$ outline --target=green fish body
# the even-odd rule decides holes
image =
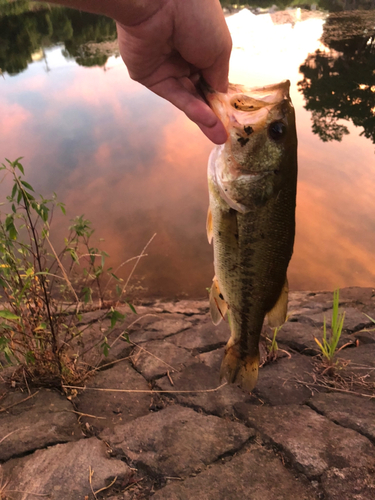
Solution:
[[[211,106],[226,126],[229,138],[225,144],[214,149],[209,159],[208,176],[210,205],[207,224],[208,239],[213,242],[215,276],[210,295],[210,308],[213,321],[216,325],[228,312],[231,331],[221,368],[221,377],[251,392],[258,378],[259,355],[259,341],[263,323],[267,314],[270,326],[279,326],[286,320],[288,295],[287,268],[292,255],[295,231],[295,214],[297,171],[297,142],[294,110],[289,95],[289,80],[279,84],[253,89],[231,85],[227,94],[209,93],[207,98]]]

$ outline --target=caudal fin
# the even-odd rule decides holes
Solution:
[[[241,356],[235,345],[229,347],[227,346],[220,370],[220,378],[221,380],[225,378],[229,383],[238,383],[243,390],[251,392],[256,385],[258,377],[259,359],[259,351],[253,355],[249,355]]]

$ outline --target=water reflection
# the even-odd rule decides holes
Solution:
[[[23,154],[30,183],[41,193],[57,191],[59,198],[67,203],[68,217],[57,214],[54,221],[55,245],[64,238],[70,218],[82,213],[93,222],[97,237],[105,240],[102,246],[112,257],[111,264],[113,268],[139,253],[153,234],[158,233],[136,271],[135,294],[202,297],[213,276],[212,251],[204,234],[208,200],[206,174],[207,159],[212,146],[191,122],[169,104],[130,80],[120,58],[108,57],[104,68],[79,66],[75,60],[67,60],[66,45],[44,48],[43,58],[29,62],[28,70],[0,79],[0,128],[0,155],[13,159]],[[321,43],[320,38],[326,31],[326,14],[294,10],[284,14],[254,16],[248,11],[227,19],[235,43],[231,63],[230,80],[250,85],[266,84],[289,78],[292,82],[291,92],[297,115],[300,165],[295,253],[290,268],[290,284],[293,289],[318,289],[355,284],[373,286],[375,279],[373,261],[375,214],[373,163],[373,144],[349,120],[339,122],[351,133],[343,136],[342,142],[323,142],[311,130],[311,114],[297,84],[305,75],[299,73],[299,67],[315,53],[348,57],[348,65],[360,61],[331,45],[335,52]],[[121,269],[125,278],[131,267],[129,263]],[[0,187],[2,195],[7,188],[5,180]]]
[[[14,75],[26,69],[31,62],[45,58],[45,49],[62,42],[65,48],[63,52],[65,57],[74,59],[79,65],[86,66],[104,65],[113,50],[112,46],[100,46],[99,42],[116,40],[116,29],[114,21],[108,18],[61,7],[19,1],[0,5],[0,68],[2,72]],[[48,70],[48,63],[45,68]]]
[[[354,15],[342,14],[329,16],[324,26],[323,40],[326,47],[326,51],[317,50],[314,54],[310,54],[299,70],[305,78],[297,84],[306,101],[305,108],[312,112],[313,132],[318,135],[324,141],[336,140],[341,141],[344,135],[349,133],[347,125],[339,120],[351,120],[354,125],[361,128],[361,134],[375,142],[375,12],[358,12]]]

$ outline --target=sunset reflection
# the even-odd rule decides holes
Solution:
[[[110,264],[114,269],[127,259],[139,254],[155,232],[155,237],[138,267],[133,285],[135,296],[204,297],[213,275],[212,250],[205,235],[205,223],[208,203],[206,165],[212,145],[190,121],[175,108],[130,79],[120,58],[110,57],[104,68],[85,68],[63,58],[61,46],[45,51],[49,72],[45,60],[34,61],[25,72],[0,80],[0,130],[0,156],[13,159],[23,155],[27,178],[37,191],[47,195],[54,190],[67,207],[67,217],[55,214],[53,243],[58,247],[72,218],[82,213],[92,221],[96,236],[105,240],[101,245],[111,256]],[[350,285],[373,286],[375,281],[374,252],[375,206],[374,147],[350,122],[344,122],[350,133],[339,143],[324,143],[311,132],[311,114],[303,108],[303,96],[297,90],[297,82],[302,79],[298,69],[309,54],[319,48],[325,50],[319,39],[323,33],[324,15],[304,19],[292,11],[293,19],[288,24],[275,24],[270,15],[254,16],[245,12],[227,18],[234,44],[230,73],[231,82],[248,85],[271,84],[287,78],[292,81],[291,96],[296,109],[299,144],[299,177],[297,207],[297,229],[295,251],[290,267],[289,280],[292,289],[328,289]],[[125,278],[131,269],[129,262],[118,273]],[[2,195],[6,194],[7,180],[0,187]]]

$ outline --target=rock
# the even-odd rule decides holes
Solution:
[[[375,289],[370,287],[348,287],[340,289],[340,301],[346,302],[350,301],[351,302],[365,304],[373,302],[375,297]]]
[[[1,402],[3,408],[16,404],[7,411],[0,413],[0,426],[1,430],[0,439],[0,460],[5,461],[12,457],[16,457],[53,444],[77,440],[83,436],[71,403],[56,391],[41,388],[38,392],[34,392],[35,396],[21,403],[26,398],[28,394],[17,392],[11,392]]]
[[[192,322],[186,319],[180,315],[173,315],[176,317],[173,319],[160,319],[156,321],[148,323],[143,329],[130,334],[130,340],[136,343],[144,342],[152,340],[158,340],[163,339],[169,336],[192,327]]]
[[[235,456],[232,460],[212,465],[196,477],[189,478],[182,482],[174,482],[160,490],[151,498],[155,500],[189,500],[193,499],[206,500],[308,500],[318,499],[311,488],[295,478],[280,462],[271,451],[264,449],[254,444],[245,452]]]
[[[375,400],[368,399],[350,394],[334,393],[315,394],[308,402],[309,406],[318,412],[322,414],[334,422],[344,427],[350,428],[364,435],[375,443]]]
[[[316,337],[320,342],[323,336],[322,328],[306,323],[296,322],[291,322],[289,321],[281,328],[277,335],[277,342],[285,344],[290,348],[306,355],[313,356],[319,354],[320,350],[314,338]],[[338,346],[339,347],[347,343],[354,342],[354,339],[350,336],[342,333]]]
[[[81,420],[88,423],[96,429],[99,430],[132,420],[140,416],[148,414],[151,400],[151,394],[143,393],[109,392],[90,390],[90,388],[137,390],[148,390],[150,389],[145,379],[131,367],[129,363],[124,361],[115,365],[110,369],[100,372],[86,384],[86,389],[76,397],[75,401],[78,411],[100,418],[82,417]]]
[[[321,334],[320,330],[315,326],[309,324],[297,322],[291,322],[289,321],[283,325],[277,334],[277,342],[280,342],[297,351],[303,354],[310,355],[315,355],[320,351],[314,339],[314,337],[320,338]]]
[[[366,344],[371,344],[375,343],[375,331],[374,329],[370,329],[368,330],[362,330],[354,333],[353,336],[358,342],[359,345]]]
[[[358,331],[366,327],[369,327],[374,324],[366,317],[364,313],[353,307],[348,307],[346,308],[340,308],[340,312],[345,312],[345,316],[343,328],[343,332],[349,333]],[[329,329],[331,327],[332,309],[328,309],[323,313],[311,313],[313,314],[304,313],[300,319],[308,320],[311,324],[319,326],[323,326],[324,316],[326,319],[326,324]]]
[[[339,426],[305,406],[259,407],[240,403],[235,406],[236,415],[248,425],[255,428],[268,440],[283,450],[294,466],[308,477],[313,478],[317,477],[330,468],[335,467],[339,469],[351,467],[375,467],[375,448],[367,438],[349,429]]]
[[[230,332],[229,325],[223,320],[219,325],[215,326],[210,319],[197,325],[190,329],[169,338],[168,341],[180,347],[191,350],[195,354],[216,349],[226,344],[230,336]]]
[[[154,310],[159,312],[178,313],[183,314],[189,316],[196,314],[208,313],[209,307],[208,300],[181,300],[177,302],[170,302],[156,301],[153,306]]]
[[[168,372],[178,371],[185,365],[195,361],[194,360],[193,356],[187,351],[169,342],[161,340],[157,340],[153,341],[147,342],[136,348],[132,356],[132,362],[137,371],[141,373],[148,380],[152,380],[160,377],[164,375]]]
[[[357,347],[343,350],[338,353],[338,359],[343,361],[345,367],[341,370],[340,374],[358,381],[360,377],[365,382],[372,384],[372,389],[375,389],[375,344],[367,344]],[[344,363],[348,361],[350,362],[348,364]]]
[[[340,469],[334,468],[324,473],[321,480],[322,486],[327,500],[342,500],[346,499],[365,500],[373,500],[375,497],[375,470],[371,470],[364,468],[350,468]]]
[[[211,351],[210,351],[199,354],[196,358],[203,363],[214,370],[218,375],[220,370],[221,365],[224,355],[224,347]]]
[[[295,353],[289,358],[284,358],[266,365],[259,370],[259,376],[257,385],[253,392],[259,399],[272,405],[278,405],[301,404],[307,401],[311,395],[311,390],[296,381],[297,380],[304,382],[312,382],[313,364],[311,358]]]
[[[247,429],[243,424],[227,421],[214,416],[206,416],[198,413],[191,409],[173,405],[156,413],[138,419],[125,425],[117,426],[112,430],[105,430],[100,437],[108,441],[114,452],[125,456],[138,466],[144,468],[153,474],[168,476],[186,476],[193,472],[203,468],[208,464],[216,460],[225,453],[235,453],[254,433],[251,429]]]
[[[203,391],[207,390],[210,392],[197,392],[185,393],[171,392],[170,396],[174,398],[178,403],[196,408],[200,408],[209,413],[221,416],[233,414],[233,406],[235,403],[249,401],[251,396],[235,385],[226,385],[215,391],[211,391],[221,386],[218,372],[201,363],[196,363],[191,365],[179,373],[170,375],[174,384],[172,388],[169,378],[165,377],[157,381],[157,385],[160,389],[168,391]]]
[[[89,482],[90,468],[93,472],[92,479],[92,489],[96,491],[107,486],[117,477],[116,483],[126,485],[132,472],[127,465],[119,460],[109,459],[107,455],[107,449],[104,443],[94,437],[89,439],[83,439],[77,442],[57,445],[47,449],[37,451],[33,454],[22,458],[8,461],[3,467],[3,481],[9,481],[3,493],[10,491],[9,495],[14,498],[12,491],[17,490],[17,500],[28,500],[32,497],[45,496],[52,500],[59,500],[93,498]]]

